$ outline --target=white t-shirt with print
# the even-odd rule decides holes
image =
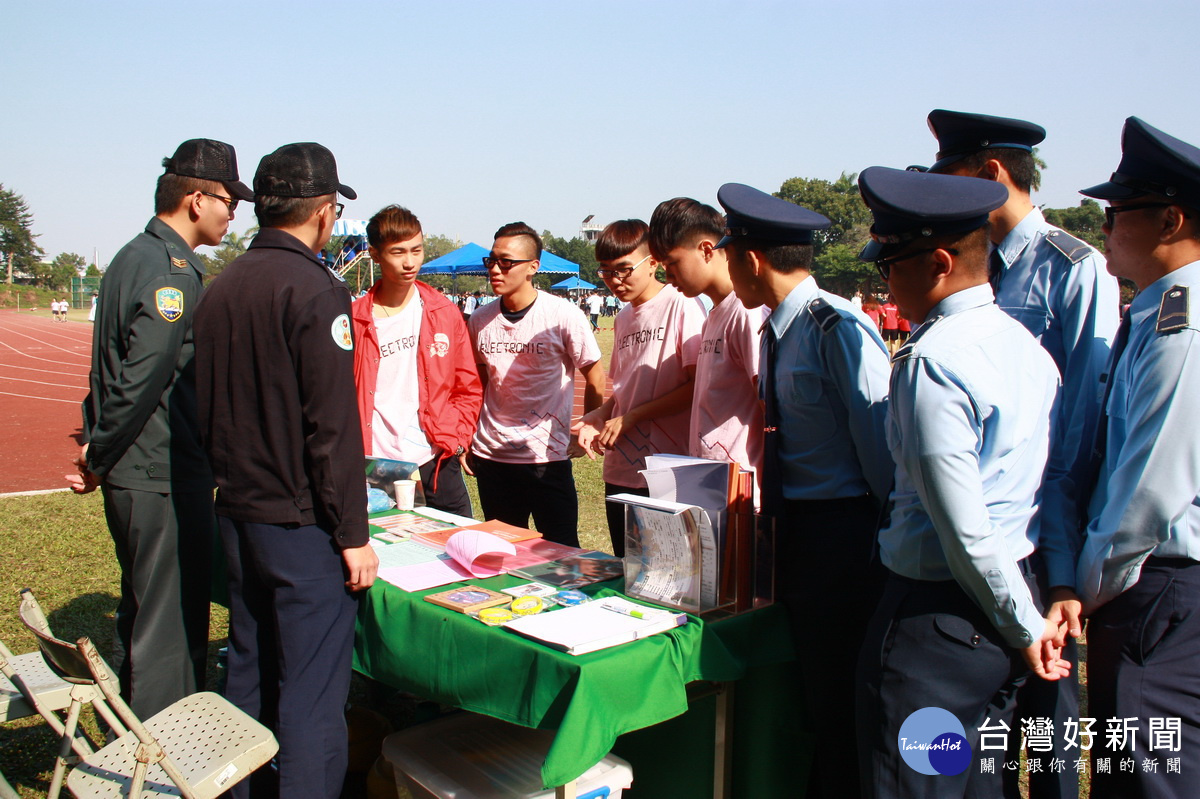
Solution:
[[[483,365],[487,380],[478,427],[471,446],[475,455],[505,463],[545,463],[567,459],[574,398],[574,370],[594,363],[602,357],[588,320],[574,304],[539,290],[535,301],[518,322],[510,322],[502,315],[503,302],[492,302],[478,309],[470,318],[468,323],[477,362]]]
[[[743,467],[756,469],[756,482],[761,479],[763,452],[763,411],[757,388],[760,353],[760,329],[768,314],[766,307],[750,310],[732,292],[712,309],[703,326],[697,363],[695,391],[690,430],[691,456],[735,462]]]
[[[380,359],[371,424],[372,434],[372,455],[424,464],[435,455],[418,421],[419,395],[417,356],[423,305],[418,294],[412,298],[406,307],[391,317],[374,319],[380,350]]]
[[[614,341],[611,363],[613,416],[621,416],[629,410],[666,394],[687,380],[686,367],[695,366],[705,317],[703,307],[694,299],[688,299],[671,286],[665,286],[655,297],[640,305],[629,305],[616,316]],[[611,450],[605,453],[603,474],[605,482],[636,488],[646,487],[645,478],[638,472],[645,467],[645,456],[651,454],[689,454],[688,440],[690,413],[686,409],[678,413],[646,421],[632,428],[626,428]]]

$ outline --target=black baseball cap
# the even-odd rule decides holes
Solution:
[[[338,194],[352,200],[357,198],[356,192],[351,188],[339,182],[335,158],[329,149],[317,143],[307,142],[284,145],[266,156],[261,160],[253,181],[255,195],[304,198]]]
[[[253,200],[253,191],[239,180],[235,149],[227,143],[209,139],[191,139],[182,143],[171,157],[162,159],[165,173],[211,181],[219,182],[238,200],[249,201]]]

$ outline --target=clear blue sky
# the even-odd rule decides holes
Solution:
[[[588,213],[601,222],[649,214],[662,199],[685,194],[713,204],[720,184],[735,180],[773,192],[790,176],[832,178],[876,164],[895,166],[930,162],[936,147],[924,118],[935,107],[1014,116],[1039,122],[1050,132],[1039,152],[1049,165],[1038,202],[1055,207],[1078,204],[1077,189],[1105,180],[1118,163],[1123,118],[1133,114],[1187,141],[1200,144],[1199,52],[1200,2],[1167,0],[1139,6],[1110,0],[980,3],[940,2],[578,2],[563,0],[440,2],[24,2],[4,3],[0,57],[0,183],[26,197],[48,258],[67,250],[107,262],[148,220],[161,161],[185,138],[212,137],[234,144],[248,184],[262,155],[287,142],[316,140],[334,150],[343,181],[359,191],[345,215],[364,219],[389,202],[405,204],[420,216],[425,230],[487,245],[497,226],[517,219],[570,238]],[[240,233],[254,222],[245,205],[231,227]]]

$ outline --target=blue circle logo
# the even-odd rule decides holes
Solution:
[[[973,754],[962,724],[951,712],[935,707],[927,707],[911,713],[901,727],[897,742],[899,751],[905,763],[919,773],[929,775],[957,775],[966,770],[971,762]]]

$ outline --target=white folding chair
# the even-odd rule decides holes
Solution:
[[[23,591],[22,617],[35,635],[46,663],[64,680],[77,684],[89,683],[101,692],[106,706],[116,717],[110,725],[118,736],[105,747],[82,758],[66,778],[67,787],[75,797],[91,797],[175,795],[205,799],[218,796],[270,760],[279,748],[270,731],[217,694],[202,692],[186,697],[142,722],[122,700],[110,668],[86,637],[73,644],[57,639],[27,620],[26,601],[36,604],[31,595]],[[48,796],[55,799],[61,789],[70,743],[66,735],[73,735],[78,709],[72,704]]]

